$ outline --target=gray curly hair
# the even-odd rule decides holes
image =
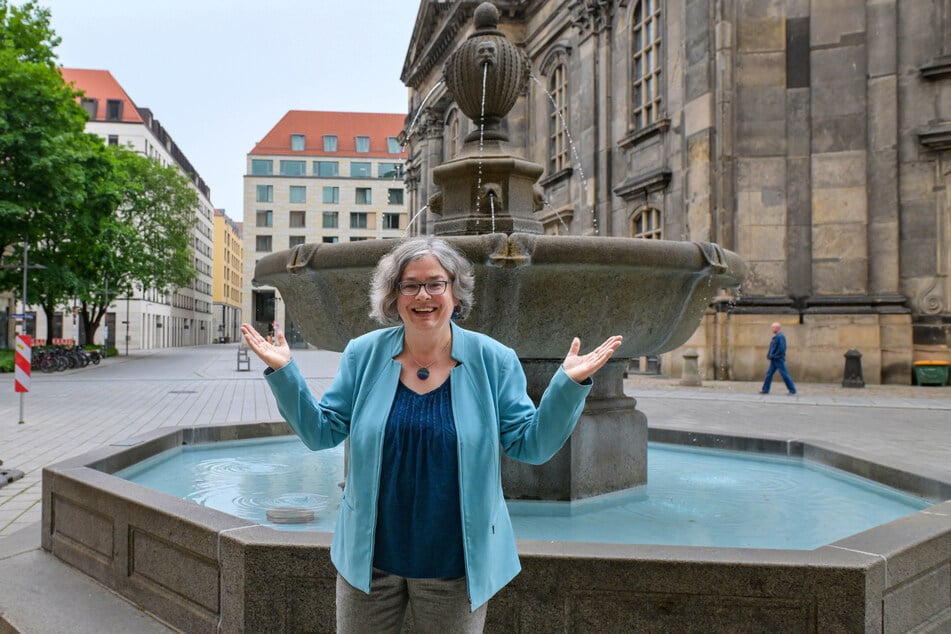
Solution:
[[[459,314],[459,319],[465,319],[471,311],[473,302],[474,280],[473,267],[463,253],[443,239],[427,236],[403,240],[379,261],[374,271],[371,284],[370,299],[371,308],[369,316],[385,326],[397,325],[402,322],[397,310],[398,284],[407,265],[411,262],[427,255],[433,256],[448,273],[452,282],[451,291],[456,302],[456,310]]]

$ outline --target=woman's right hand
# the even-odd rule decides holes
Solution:
[[[277,370],[288,364],[291,359],[291,352],[283,332],[279,330],[276,331],[276,340],[272,343],[263,337],[249,324],[245,323],[241,327],[241,331],[250,349],[272,370]]]

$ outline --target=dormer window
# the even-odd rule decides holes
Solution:
[[[122,119],[122,108],[123,104],[121,100],[107,100],[106,120],[111,121],[118,121]]]
[[[337,152],[337,135],[323,135],[323,151],[328,152]]]
[[[82,98],[81,101],[82,106],[89,116],[90,120],[95,120],[97,115],[98,105],[98,100],[89,98]]]
[[[370,153],[370,136],[356,136],[355,139],[355,148],[357,153]]]
[[[291,151],[305,151],[305,135],[301,134],[291,134]]]
[[[397,154],[401,153],[402,149],[401,145],[399,141],[396,137],[387,137],[387,143],[388,153],[393,154]]]

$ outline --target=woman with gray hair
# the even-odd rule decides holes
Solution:
[[[352,340],[343,352],[336,378],[319,401],[310,392],[280,331],[272,345],[246,323],[241,328],[249,346],[268,366],[265,374],[283,417],[311,450],[330,448],[349,438],[349,466],[330,555],[338,572],[336,594],[337,632],[400,632],[408,604],[418,631],[449,632],[482,632],[487,601],[520,571],[515,539],[502,490],[499,452],[536,465],[548,461],[571,435],[592,385],[591,376],[607,362],[621,343],[621,336],[610,337],[586,355],[580,355],[580,340],[576,337],[536,408],[526,392],[526,377],[514,351],[485,335],[464,329],[453,322],[470,314],[475,279],[468,259],[443,239],[424,237],[401,241],[376,266],[371,287],[371,315],[385,327]]]

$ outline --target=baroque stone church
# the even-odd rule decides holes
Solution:
[[[549,233],[715,242],[741,256],[750,268],[741,288],[720,292],[691,341],[662,358],[664,373],[678,376],[684,348],[697,349],[704,378],[759,381],[766,369],[770,322],[780,321],[789,343],[788,365],[797,381],[842,382],[846,351],[859,350],[866,383],[910,383],[915,360],[951,360],[951,284],[948,273],[951,218],[951,0],[495,0],[501,15],[500,29],[529,56],[532,81],[504,123],[514,152],[546,168],[539,181],[544,203],[536,215]],[[456,155],[473,125],[458,109],[441,80],[446,58],[468,35],[478,0],[422,0],[401,76],[411,95],[406,125],[408,206],[413,216],[436,194],[431,169]],[[412,233],[427,232],[437,216],[427,208],[413,221]]]

